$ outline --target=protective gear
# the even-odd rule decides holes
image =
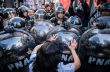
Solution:
[[[15,27],[13,28],[17,28],[21,29],[25,28],[26,23],[24,19],[20,17],[15,17],[11,19],[10,20],[8,25],[11,26]]]
[[[78,30],[74,28],[73,32],[72,30],[65,30],[64,28],[57,26],[55,28],[50,31],[47,37],[47,41],[52,34],[56,34],[57,38],[56,41],[56,43],[59,43],[61,50],[62,48],[61,56],[62,54],[61,58],[62,56],[61,61],[63,61],[64,63],[68,63],[73,62],[73,58],[71,57],[71,53],[68,47],[68,45],[69,45],[71,40],[76,39],[78,42],[79,37],[78,34]],[[65,56],[66,56],[66,57],[65,58]]]
[[[110,16],[101,16],[97,18],[96,18],[92,21],[90,25],[93,27],[97,27],[101,29],[103,29],[109,27],[110,27]]]
[[[26,68],[29,62],[29,57],[32,51],[35,46],[35,42],[32,36],[28,33],[22,30],[20,30],[16,29],[13,33],[8,33],[4,31],[5,32],[0,33],[0,71],[3,72],[26,72]]]
[[[61,14],[65,15],[65,11],[63,7],[62,6],[58,6],[56,12],[56,16],[59,20],[61,17],[61,15],[59,14]],[[64,17],[63,15],[62,18]]]
[[[99,9],[100,12],[102,16],[106,16],[110,15],[110,2],[106,2],[108,3],[104,3]]]
[[[4,27],[4,31],[8,33],[12,33],[16,30],[15,29],[14,27],[9,25],[9,26]]]
[[[58,7],[63,5],[59,2],[56,2],[55,5],[56,10],[57,8]]]
[[[18,8],[18,13],[19,17],[27,18],[26,17],[28,16],[28,12],[29,8],[23,5],[22,6]],[[22,14],[25,12],[27,12],[27,15]]]
[[[109,72],[110,70],[110,63],[107,62],[110,60],[110,27],[106,28],[108,27],[104,27],[103,29],[98,27],[93,27],[95,28],[92,28],[86,31],[82,36],[80,40],[80,46],[78,50],[82,64],[81,65],[81,72],[83,71],[86,72]],[[109,25],[107,22],[106,25]]]
[[[37,45],[38,44],[39,44],[46,40],[46,37],[49,31],[53,29],[53,24],[52,26],[51,22],[47,21],[37,21],[33,27],[31,28],[30,32],[35,39]]]
[[[42,20],[46,19],[46,13],[44,9],[39,9],[35,12],[35,13],[34,17],[35,15],[35,20]]]
[[[73,28],[74,27],[78,28],[82,27],[82,23],[81,19],[77,16],[71,16],[67,21],[70,23],[70,27]]]
[[[0,15],[3,19],[3,14],[4,8],[0,8]]]
[[[51,5],[50,4],[49,2],[48,2],[45,3],[45,8]]]
[[[13,8],[6,8],[5,10],[4,8],[3,15],[5,19],[9,18],[10,19],[15,16],[16,16],[16,10]]]
[[[51,18],[50,20],[53,24],[55,26],[59,26],[57,25],[64,27],[65,29],[66,20],[68,19],[65,15],[62,20],[59,19],[55,17]]]

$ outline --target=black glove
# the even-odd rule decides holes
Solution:
[[[106,23],[97,23],[96,25],[99,29],[103,29],[106,28]]]
[[[15,30],[13,26],[7,26],[4,28],[5,32],[9,33],[13,33]]]
[[[62,26],[66,29],[68,29],[66,30],[70,29],[70,23],[68,22],[64,22]]]

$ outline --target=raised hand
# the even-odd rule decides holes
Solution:
[[[75,50],[77,47],[77,43],[75,39],[74,38],[71,42],[70,40],[70,45],[69,43],[68,47],[70,50]]]
[[[48,41],[52,41],[50,42],[56,41],[57,37],[57,35],[56,34],[52,34],[49,38]]]

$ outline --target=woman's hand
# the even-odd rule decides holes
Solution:
[[[75,39],[74,39],[70,42],[70,46],[69,44],[68,46],[71,51],[74,61],[73,63],[75,67],[75,71],[79,69],[81,65],[80,59],[79,58],[77,54],[75,49],[77,48],[77,43]]]
[[[70,40],[70,45],[69,43],[68,47],[70,50],[75,50],[77,47],[77,43],[75,39],[74,38],[71,42]]]
[[[56,41],[57,37],[57,35],[56,34],[52,34],[49,38],[49,39],[47,40],[51,42]]]
[[[41,46],[45,44],[43,42],[42,44],[38,45],[34,48],[33,52],[37,53],[37,52],[41,47]]]

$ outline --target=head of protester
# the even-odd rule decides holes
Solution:
[[[44,43],[39,45],[35,47],[31,55],[30,60],[31,63],[29,65],[29,71],[36,72],[36,71],[45,72],[63,72],[68,70],[69,72],[73,72],[77,70],[78,68],[79,70],[80,65],[80,61],[75,51],[76,47],[77,47],[77,43],[75,39],[73,40],[72,38],[72,40],[68,46],[68,47],[72,53],[74,60],[74,62],[66,64],[61,61],[61,57],[60,53],[62,52],[62,48],[61,48],[59,43],[57,41],[56,43],[57,35],[53,34],[48,40],[49,41],[44,42]],[[34,59],[33,61],[35,62],[32,62],[32,60],[33,58]]]

